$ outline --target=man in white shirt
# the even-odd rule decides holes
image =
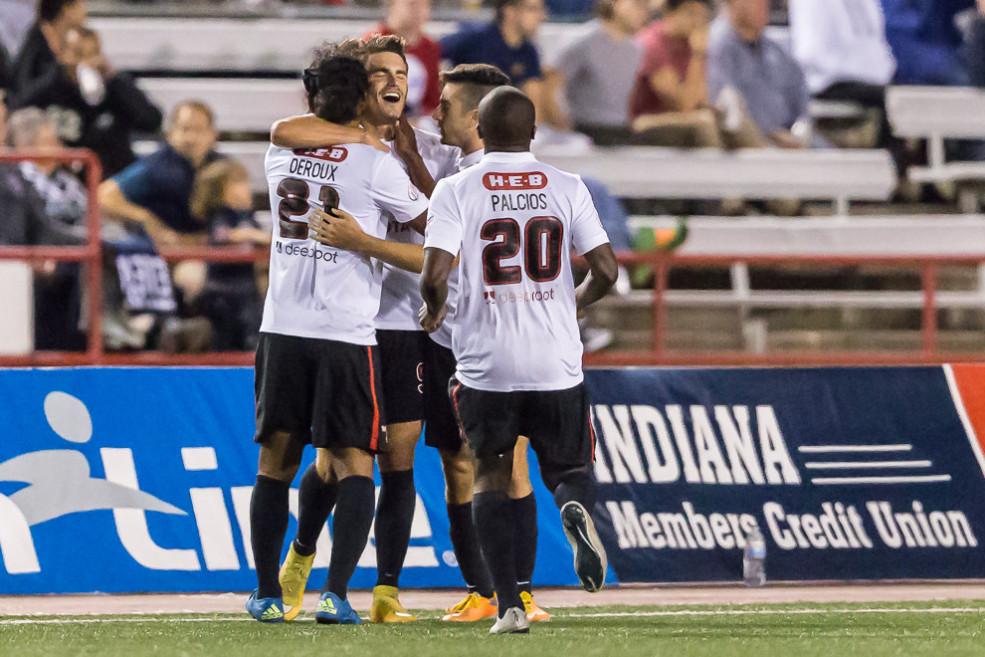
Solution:
[[[616,259],[582,179],[538,162],[528,150],[534,134],[534,105],[518,88],[500,87],[489,93],[479,105],[479,130],[487,151],[481,162],[437,184],[429,210],[421,288],[426,307],[421,323],[431,333],[440,328],[447,314],[448,279],[456,256],[460,256],[458,301],[454,319],[463,330],[454,330],[452,339],[457,368],[450,392],[460,427],[476,459],[474,514],[480,543],[492,576],[499,603],[499,618],[490,633],[524,633],[530,629],[516,582],[515,553],[515,520],[508,493],[513,466],[511,455],[519,435],[527,435],[539,458],[542,476],[561,511],[562,522],[575,553],[575,569],[586,591],[601,589],[607,561],[590,516],[596,488],[589,470],[595,449],[589,407],[581,366],[582,349],[575,315],[609,291],[617,276]],[[575,291],[570,256],[572,246],[587,260],[592,274]]]
[[[256,361],[257,442],[261,444],[258,474],[251,504],[252,545],[259,584],[247,603],[247,610],[260,622],[282,622],[286,617],[277,568],[288,521],[288,492],[307,443],[318,448],[315,477],[331,487],[331,500],[316,486],[317,503],[335,503],[335,533],[328,579],[316,613],[318,622],[352,624],[362,622],[346,600],[348,581],[365,546],[374,513],[373,455],[386,447],[385,421],[378,384],[380,361],[373,322],[379,308],[382,272],[378,264],[359,254],[323,247],[309,237],[309,220],[314,208],[345,210],[367,233],[380,237],[386,234],[388,217],[407,223],[422,215],[428,203],[395,158],[363,144],[348,144],[325,149],[285,149],[271,144],[265,164],[274,219],[269,282]],[[325,121],[353,125],[370,88],[364,65],[329,48],[321,52],[304,76],[310,110]],[[301,605],[292,605],[291,619]]]
[[[886,37],[885,20],[879,0],[790,0],[789,11],[793,54],[803,70],[809,92],[814,97],[824,100],[853,102],[881,111],[881,146],[887,146],[892,133],[886,117],[885,94],[896,70],[896,63]]]

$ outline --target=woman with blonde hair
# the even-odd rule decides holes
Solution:
[[[243,243],[269,244],[271,237],[255,220],[252,207],[252,197],[247,169],[240,163],[231,159],[221,159],[203,168],[196,176],[191,199],[192,215],[207,226],[210,244],[220,246]],[[201,302],[202,310],[213,324],[213,348],[218,351],[249,351],[255,349],[262,313],[262,297],[258,287],[253,263],[216,264],[209,264]]]

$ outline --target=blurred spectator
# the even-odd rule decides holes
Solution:
[[[591,137],[597,144],[606,145],[628,141],[631,134],[628,125],[628,111],[635,73],[641,61],[642,49],[633,38],[646,22],[648,10],[647,0],[597,0],[595,8],[598,17],[591,30],[560,52],[555,67],[563,74],[565,94],[570,118],[576,130]]]
[[[803,72],[786,48],[763,34],[769,20],[768,0],[726,0],[723,13],[713,23],[709,35],[708,58],[708,83],[710,100],[725,113],[724,125],[729,132],[742,131],[747,134],[742,140],[774,145],[783,148],[805,148],[811,143],[810,129],[809,98]],[[742,129],[742,112],[746,112],[753,123],[747,129]]]
[[[83,26],[87,17],[86,0],[39,0],[37,20],[28,33],[24,42],[12,65],[10,87],[13,92],[18,93],[57,65],[57,58],[62,51],[66,36],[70,28]]]
[[[804,72],[809,92],[818,97],[836,100],[852,100],[870,107],[883,107],[885,87],[891,82],[895,69],[895,61],[885,36],[885,22],[879,0],[790,0],[790,20],[793,54]]]
[[[115,72],[102,53],[98,35],[86,27],[73,27],[67,31],[58,66],[51,69],[41,77],[19,91],[13,103],[14,107],[41,107],[53,115],[59,128],[59,136],[67,145],[90,148],[96,153],[102,164],[104,177],[113,176],[136,160],[131,144],[131,130],[154,134],[161,128],[162,116],[160,110],[152,104],[128,74]]]
[[[0,42],[0,90],[7,90],[10,84],[9,79],[9,57],[6,48],[2,42]]]
[[[74,262],[44,261],[36,264],[34,282],[34,345],[36,349],[81,350],[85,347],[85,335],[80,329],[81,299],[80,266]],[[35,243],[62,245],[85,243],[87,194],[83,184],[54,160],[22,161],[20,168],[24,177],[34,188],[44,203],[45,215],[44,229]],[[36,107],[14,111],[9,118],[9,129],[13,147],[40,150],[61,148],[53,121]]]
[[[431,0],[384,0],[386,19],[365,36],[377,34],[395,35],[405,39],[408,70],[408,82],[407,105],[414,116],[428,116],[437,107],[440,97],[440,85],[439,78],[441,51],[440,45],[425,34],[424,29],[431,16]]]
[[[36,243],[51,244],[80,244],[85,242],[86,234],[85,223],[88,199],[86,189],[77,177],[69,172],[55,159],[24,161],[19,165],[24,178],[33,186],[44,203],[46,222],[43,234],[38,235]],[[57,150],[63,146],[57,137],[56,126],[49,116],[36,107],[13,111],[8,120],[10,139],[15,149]]]
[[[206,240],[205,226],[191,215],[190,202],[196,171],[220,157],[214,150],[217,136],[212,109],[198,101],[185,101],[176,105],[170,117],[166,141],[152,154],[141,158],[112,178],[103,182],[99,189],[99,202],[102,209],[111,216],[140,224],[145,228],[157,245],[180,243],[203,244]]]
[[[971,84],[981,88],[985,88],[985,0],[977,0],[978,11],[971,23],[968,40],[968,61],[967,66]]]
[[[664,18],[643,29],[637,39],[644,49],[643,61],[637,73],[630,104],[630,116],[633,121],[633,128],[648,144],[681,147],[718,147],[722,145],[717,118],[709,103],[706,64],[711,7],[709,0],[667,0],[664,6]]]
[[[546,83],[538,52],[533,42],[540,27],[547,15],[543,0],[495,0],[496,16],[494,22],[484,25],[464,27],[461,31],[444,37],[440,42],[442,58],[454,66],[461,64],[480,63],[494,65],[510,77],[513,85],[523,90],[535,104],[538,123],[564,130],[569,128],[567,119],[557,106],[554,96],[554,89]]]
[[[46,223],[46,219],[43,202],[34,188],[24,177],[19,165],[11,163],[0,163],[0,245],[27,245],[37,243],[37,239]],[[8,138],[7,109],[4,99],[4,93],[0,89],[0,148],[6,147]]]
[[[252,208],[252,198],[247,170],[241,163],[228,159],[222,159],[207,166],[197,175],[191,201],[193,215],[208,225],[210,245],[224,245],[241,243],[269,244],[272,236],[256,222]],[[251,263],[221,264],[208,264],[206,283],[200,299],[200,307],[212,324],[213,348],[218,351],[250,351],[255,349],[262,315],[263,300],[257,285],[254,267]]]
[[[37,16],[36,0],[0,0],[0,14],[3,18],[0,22],[0,43],[6,50],[8,57],[8,63],[19,52],[24,41]]]
[[[881,0],[886,22],[886,36],[897,63],[895,83],[903,85],[939,85],[958,86],[968,84],[969,79],[961,57],[963,38],[955,22],[956,15],[975,5],[975,0]]]

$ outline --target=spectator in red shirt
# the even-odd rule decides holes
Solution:
[[[441,90],[439,76],[441,53],[439,44],[424,34],[425,25],[430,20],[431,10],[431,0],[386,0],[384,4],[386,11],[386,20],[365,36],[379,34],[399,36],[405,40],[408,69],[408,91],[406,104],[413,116],[429,116],[439,104]]]
[[[683,147],[717,147],[722,145],[717,118],[709,103],[705,61],[712,8],[709,0],[666,0],[663,19],[654,22],[639,33],[637,40],[644,50],[643,61],[638,71],[630,101],[630,118],[640,140],[650,144]]]

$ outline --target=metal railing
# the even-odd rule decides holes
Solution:
[[[963,353],[940,350],[938,342],[938,270],[941,265],[978,266],[985,262],[985,254],[889,256],[818,256],[770,255],[711,256],[652,253],[622,253],[617,255],[621,265],[647,265],[653,269],[652,308],[653,333],[650,350],[598,352],[586,355],[585,364],[595,366],[667,365],[734,365],[738,366],[924,364],[952,361],[984,361],[985,353]],[[774,351],[763,353],[740,351],[675,351],[667,347],[668,275],[673,267],[726,267],[738,264],[781,267],[794,265],[839,266],[878,265],[919,272],[922,283],[922,348],[918,351]],[[101,330],[102,268],[101,224],[95,195],[102,175],[98,161],[90,151],[69,149],[57,152],[0,150],[0,164],[28,160],[50,160],[85,163],[89,202],[87,217],[87,244],[83,246],[0,246],[0,260],[81,262],[85,267],[88,345],[84,352],[38,351],[26,355],[0,356],[0,367],[178,365],[221,366],[252,365],[254,356],[253,352],[216,352],[200,354],[175,354],[156,351],[109,353],[104,348]],[[233,263],[255,262],[268,256],[266,248],[244,245],[231,247],[163,247],[160,255],[167,261],[193,260]],[[745,302],[738,298],[725,304],[739,307]]]

